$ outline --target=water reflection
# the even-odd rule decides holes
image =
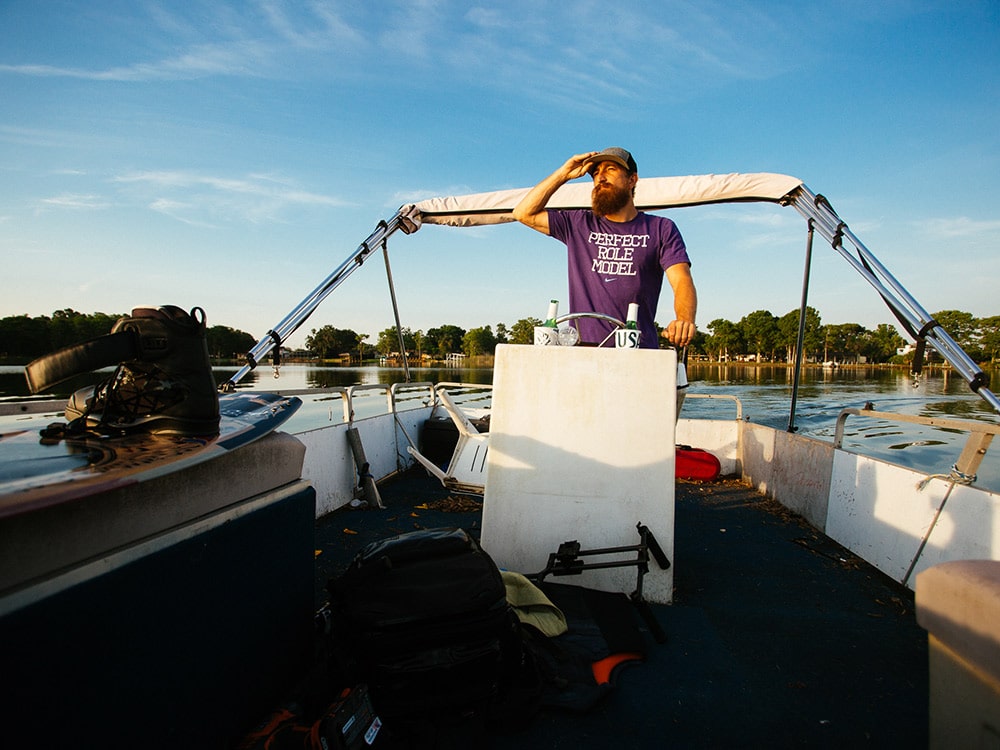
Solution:
[[[364,367],[329,367],[294,364],[281,366],[275,378],[273,367],[262,365],[241,379],[238,388],[287,391],[309,388],[349,387],[354,385],[391,384],[404,380],[403,369],[372,366]],[[411,382],[459,382],[473,384],[490,384],[492,380],[492,369],[462,368],[410,368]],[[0,366],[0,398],[30,396],[22,366]],[[52,398],[64,398],[81,388],[92,386],[110,375],[114,367],[76,376],[50,389],[45,395]],[[212,368],[217,383],[224,383],[240,369],[232,365]]]
[[[877,410],[933,417],[939,416],[996,421],[996,415],[987,403],[973,393],[963,379],[946,369],[927,370],[916,383],[908,373],[899,368],[857,367],[822,368],[809,366],[803,370],[799,385],[795,424],[800,429],[807,429],[815,422],[834,418],[845,407],[859,408],[870,402]],[[788,422],[794,374],[792,368],[784,366],[691,362],[688,368],[691,393],[733,394],[742,400],[745,412],[751,419],[776,427],[786,427]],[[282,391],[395,383],[404,379],[401,368],[369,367],[330,367],[290,364],[281,367],[276,378],[271,367],[261,366],[244,377],[238,387]],[[414,382],[455,382],[486,385],[492,383],[493,369],[441,368],[410,368],[410,379]],[[0,365],[0,397],[23,397],[29,395],[22,367]],[[108,369],[75,377],[50,390],[49,397],[67,397],[76,390],[97,383],[113,371]],[[685,408],[697,416],[697,411],[719,407],[717,403],[691,400]],[[237,371],[237,367],[219,367],[214,369],[216,382],[225,382]]]
[[[947,369],[928,369],[916,380],[902,368],[863,366],[830,368],[805,367],[800,378],[795,423],[801,429],[818,419],[835,418],[844,407],[860,408],[870,401],[877,410],[931,417],[938,416],[996,421],[997,416],[987,403],[972,392],[964,380]],[[692,392],[728,393],[739,397],[751,419],[773,426],[787,426],[794,380],[793,368],[784,366],[694,362],[688,365],[688,374]]]
[[[282,366],[275,378],[273,368],[261,366],[242,379],[238,387],[285,391],[306,388],[331,388],[361,385],[390,385],[404,380],[404,371],[400,368],[391,368],[374,366],[360,367],[329,367],[293,364]],[[475,384],[488,384],[492,382],[492,369],[420,368],[410,368],[410,382],[441,382],[448,381]],[[214,370],[218,382],[224,382],[237,372],[237,368],[219,367]]]
[[[927,370],[917,382],[901,368],[855,367],[823,368],[805,367],[800,380],[793,426],[800,431],[822,430],[845,407],[859,408],[871,402],[877,410],[931,417],[941,416],[996,421],[997,416],[987,403],[973,393],[963,379],[946,369]],[[794,372],[789,366],[690,362],[688,369],[690,392],[735,395],[743,402],[745,415],[754,421],[778,428],[788,427]],[[291,364],[280,367],[277,379],[272,368],[264,365],[249,373],[239,384],[240,388],[283,391],[394,383],[403,380],[402,369],[379,367],[327,367]],[[490,369],[442,368],[410,368],[412,382],[456,382],[480,385],[490,385],[494,372]],[[22,367],[0,365],[0,397],[23,397],[29,395]],[[77,376],[51,390],[48,397],[66,398],[76,390],[97,383],[113,371],[109,369]],[[690,399],[684,410],[692,416],[704,416],[700,412],[721,408],[717,402]],[[237,371],[236,367],[214,367],[216,382],[225,382]]]

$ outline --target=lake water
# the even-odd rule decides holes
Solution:
[[[916,382],[904,369],[853,367],[835,369],[805,368],[800,382],[794,426],[797,432],[828,440],[834,437],[837,416],[844,407],[860,408],[870,401],[876,410],[911,415],[1000,422],[998,415],[957,376],[948,369],[928,369]],[[780,429],[788,429],[793,379],[792,369],[784,366],[694,363],[689,366],[690,394],[731,395],[740,399],[746,419]],[[899,464],[946,474],[960,453],[967,433],[909,425],[897,422],[849,417],[846,425],[844,448],[876,455]],[[365,367],[326,367],[292,364],[283,366],[276,380],[270,367],[263,365],[245,377],[239,387],[275,391],[391,384],[404,379],[401,368]],[[304,406],[287,424],[287,431],[300,432],[343,420],[340,398],[327,396],[315,399],[303,396]],[[411,382],[458,382],[483,386],[492,382],[492,369],[441,368],[410,368]],[[693,398],[685,401],[682,416],[732,418],[736,412],[731,402]],[[21,367],[0,366],[0,399],[27,395]],[[988,453],[979,471],[978,484],[1000,492],[1000,444]],[[356,403],[356,413],[360,418],[370,409],[381,410],[384,399],[376,393]],[[85,376],[64,385],[65,393],[92,383],[108,374]],[[237,370],[233,367],[216,369],[216,381],[223,382]]]

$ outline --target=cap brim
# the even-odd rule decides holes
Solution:
[[[597,155],[587,158],[584,162],[587,166],[588,173],[592,173],[594,167],[595,167],[600,163],[609,161],[617,164],[628,171],[630,171],[629,165],[621,158],[613,155],[605,154],[597,154]]]

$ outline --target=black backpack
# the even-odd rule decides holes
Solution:
[[[533,713],[531,697],[537,674],[523,645],[520,625],[506,598],[505,589],[498,567],[473,537],[460,528],[445,528],[410,532],[365,546],[342,575],[329,581],[331,650],[336,656],[336,672],[345,684],[367,683],[375,710],[388,726],[474,715],[487,721],[499,717],[506,723],[512,714],[523,720]]]

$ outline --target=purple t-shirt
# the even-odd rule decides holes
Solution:
[[[674,222],[668,218],[642,213],[630,222],[616,222],[597,216],[590,210],[565,210],[548,209],[549,234],[566,244],[568,253],[570,312],[597,312],[625,320],[629,303],[638,302],[638,318],[642,348],[658,348],[659,344],[654,322],[665,270],[676,263],[690,263],[684,242]],[[582,342],[600,344],[615,326],[601,320],[582,318],[578,322]],[[613,338],[605,345],[614,346]]]

